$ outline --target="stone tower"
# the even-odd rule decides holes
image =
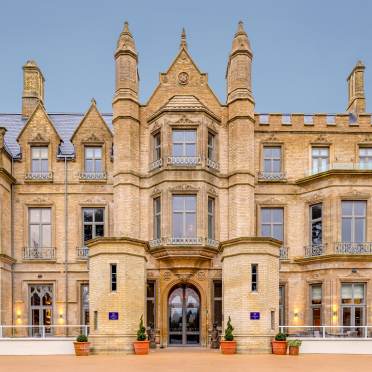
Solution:
[[[22,116],[29,117],[39,103],[44,101],[44,78],[42,73],[35,61],[29,60],[23,67],[24,78],[23,80],[24,82],[22,98]]]
[[[138,58],[134,41],[127,22],[125,22],[123,30],[120,35],[115,53],[116,72],[115,81],[115,93],[113,101],[113,122],[115,134],[114,155],[114,198],[115,202],[114,227],[114,236],[126,236],[134,238],[139,238],[139,188],[135,185],[139,184],[138,170],[139,172],[139,136],[140,130],[139,113],[138,90]]]

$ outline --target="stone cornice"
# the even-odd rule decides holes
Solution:
[[[127,243],[143,247],[147,249],[149,248],[148,243],[148,242],[142,240],[129,237],[98,237],[96,238],[91,240],[86,243],[86,244],[89,248],[99,244],[121,243]]]
[[[8,264],[12,264],[16,263],[16,260],[10,256],[6,255],[7,254],[0,253],[0,261],[5,263]]]
[[[304,265],[321,262],[334,261],[358,262],[372,262],[372,254],[351,255],[349,254],[329,254],[331,255],[326,255],[311,257],[298,257],[294,258],[293,262],[296,264]]]
[[[279,240],[272,238],[268,237],[264,237],[255,236],[251,237],[240,237],[231,239],[220,243],[220,246],[222,250],[226,247],[233,245],[237,243],[251,243],[266,244],[270,244],[274,246],[278,247],[282,246],[283,243]]]
[[[372,174],[372,170],[355,170],[337,169],[334,169],[304,177],[295,181],[295,184],[298,185],[306,184],[307,183],[318,180],[328,177],[338,175],[359,175],[363,176],[366,175],[371,176]]]
[[[16,184],[16,180],[6,169],[1,167],[0,170],[0,178],[1,176],[3,177],[11,184]]]

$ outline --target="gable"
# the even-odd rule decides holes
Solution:
[[[218,116],[220,116],[221,105],[218,99],[211,89],[208,84],[208,77],[206,73],[202,73],[196,65],[185,47],[182,47],[174,60],[166,72],[160,74],[160,81],[146,105],[149,112],[154,112],[164,105],[174,96],[194,96],[213,112]]]

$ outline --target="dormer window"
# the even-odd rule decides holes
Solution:
[[[35,146],[31,147],[31,159],[32,157],[31,166],[31,172],[34,173],[47,173],[49,169],[48,168],[48,147],[46,146]]]
[[[103,156],[102,146],[84,146],[84,171],[80,173],[80,180],[93,180],[97,181],[106,179],[106,172],[104,172],[102,154]]]
[[[172,134],[172,156],[168,160],[169,164],[180,166],[194,166],[200,163],[200,158],[197,154],[197,133],[196,129],[173,129]]]

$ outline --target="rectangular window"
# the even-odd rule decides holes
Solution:
[[[160,239],[161,237],[161,199],[160,197],[156,197],[153,201],[153,209],[154,217],[153,215],[154,227],[153,225],[154,231],[154,239]]]
[[[271,311],[271,330],[275,330],[275,311]]]
[[[173,210],[173,218],[172,222],[173,230],[173,238],[196,238],[197,229],[196,228],[197,219],[196,218],[196,195],[174,195],[172,204]]]
[[[82,284],[80,288],[81,290],[81,294],[80,298],[81,304],[81,324],[84,325],[89,325],[89,285],[87,284]]]
[[[111,290],[112,292],[117,290],[117,264],[110,264],[110,274],[111,286]]]
[[[360,168],[363,169],[372,169],[372,148],[370,147],[363,147],[359,148],[359,154]]]
[[[155,313],[155,297],[156,299],[155,292],[156,288],[155,283],[154,281],[147,281],[147,312],[146,310],[147,318],[147,326],[153,329],[155,329],[156,320]]]
[[[153,160],[155,161],[161,159],[161,134],[162,133],[158,132],[153,135],[153,149],[154,151],[153,156]]]
[[[258,264],[251,264],[251,291],[255,292],[258,291]]]
[[[285,287],[284,285],[280,285],[279,288],[279,326],[284,326],[285,324]]]
[[[29,208],[29,248],[42,248],[51,247],[51,208]]]
[[[36,173],[47,173],[49,169],[48,168],[48,147],[46,146],[34,146],[32,147],[31,148],[31,172]]]
[[[326,171],[329,167],[329,148],[327,147],[313,147],[312,150],[312,173],[314,174]]]
[[[365,242],[366,228],[366,201],[342,201],[342,242],[353,242],[360,243]]]
[[[87,241],[97,237],[104,237],[104,208],[83,208],[83,243],[85,244]]]
[[[365,290],[365,283],[341,283],[341,324],[346,328],[343,328],[343,332],[345,336],[354,337],[366,337],[366,331],[363,327],[366,323],[366,313]]]
[[[322,204],[321,203],[310,206],[310,245],[313,246],[317,246],[322,244]]]
[[[216,159],[215,139],[215,135],[213,133],[209,132],[208,133],[208,143],[207,156],[209,160],[215,161]]]
[[[173,153],[173,157],[196,157],[197,153],[196,140],[196,129],[191,129],[183,130],[175,129],[172,131]]]
[[[216,323],[218,328],[222,328],[222,298],[222,281],[218,280],[214,281],[213,282],[213,323]]]
[[[29,304],[31,324],[32,327],[29,333],[33,336],[41,337],[44,332],[49,335],[52,333],[53,317],[53,307],[54,303],[53,284],[32,285],[29,286]]]
[[[94,330],[97,330],[98,328],[98,312],[96,311],[94,311]]]
[[[283,241],[283,208],[268,208],[264,207],[266,208],[261,208],[261,236],[271,237],[279,240]]]
[[[314,284],[310,285],[310,308],[312,320],[312,325],[316,327],[320,327],[322,324],[322,285],[320,284]]]
[[[282,150],[280,146],[264,146],[263,151],[263,171],[266,173],[280,173],[282,168],[282,153],[281,155]]]
[[[211,239],[215,239],[215,199],[211,197],[208,197],[208,238]]]
[[[102,162],[102,147],[85,147],[85,172],[90,173],[99,173],[103,171]]]

